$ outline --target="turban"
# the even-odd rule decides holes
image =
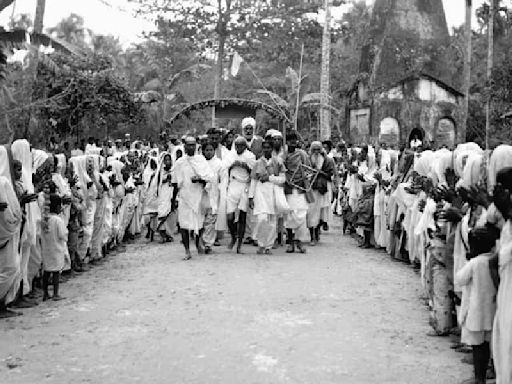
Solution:
[[[234,143],[237,144],[242,144],[242,143],[247,146],[248,144],[246,138],[242,136],[238,136],[235,140]]]
[[[282,138],[283,137],[282,133],[276,130],[275,130],[273,134],[272,135],[273,138],[276,137]]]
[[[313,141],[311,144],[310,149],[311,151],[315,149],[321,149],[319,150],[323,149],[322,143],[319,141]]]
[[[197,143],[195,138],[192,136],[188,136],[184,138],[184,143],[187,144],[195,144]]]
[[[251,117],[247,117],[242,120],[242,125],[241,123],[242,129],[243,129],[247,127],[248,126],[256,127],[256,123],[255,119]]]
[[[265,137],[274,137],[276,132],[278,132],[278,131],[274,129],[270,129],[266,131]]]

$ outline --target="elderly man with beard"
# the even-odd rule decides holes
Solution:
[[[173,172],[176,182],[173,194],[173,205],[175,206],[176,197],[178,197],[179,206],[178,211],[178,221],[180,224],[180,230],[186,254],[183,260],[189,260],[192,258],[190,250],[190,235],[192,231],[195,236],[196,248],[200,254],[204,253],[204,249],[201,243],[202,238],[205,214],[202,204],[202,198],[206,184],[214,182],[214,175],[204,156],[196,154],[197,143],[194,137],[186,137],[184,146],[185,155],[177,160],[173,168]]]
[[[247,140],[247,149],[253,153],[258,160],[261,157],[263,152],[262,146],[263,140],[261,136],[255,135],[256,123],[255,119],[251,117],[247,117],[242,120],[242,133],[243,137]]]
[[[302,245],[302,241],[307,240],[307,224],[308,202],[306,198],[306,191],[309,187],[308,182],[303,172],[302,165],[311,166],[310,158],[306,152],[298,147],[298,136],[296,132],[290,132],[287,136],[287,151],[285,157],[286,178],[285,193],[290,210],[285,217],[285,224],[289,246],[286,252],[293,253],[297,249],[301,254],[306,252]]]
[[[238,237],[237,253],[241,253],[241,247],[245,230],[248,208],[249,210],[249,198],[248,196],[251,179],[250,175],[256,162],[255,155],[247,149],[247,140],[243,137],[238,137],[235,141],[235,148],[236,152],[230,158],[226,165],[228,172],[228,181],[226,205],[227,221],[228,226],[231,236],[231,242],[228,248],[233,249]],[[235,216],[238,211],[238,221],[235,223]]]
[[[311,161],[312,167],[318,171],[318,175],[313,184],[312,189],[314,200],[309,206],[307,221],[311,239],[311,245],[315,246],[319,240],[320,226],[327,221],[331,201],[332,191],[332,181],[335,171],[335,167],[333,159],[326,154],[322,146],[322,142],[314,141],[311,145]]]
[[[251,117],[247,117],[242,120],[242,133],[243,137],[247,140],[247,149],[254,154],[256,159],[258,159],[262,156],[263,152],[262,146],[263,142],[262,136],[255,135],[256,123],[255,119]],[[256,234],[254,233],[256,225],[256,219],[253,214],[251,208],[247,213],[246,227],[245,232],[249,234],[244,244],[249,244],[258,245],[254,238]]]

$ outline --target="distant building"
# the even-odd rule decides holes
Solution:
[[[391,145],[408,144],[415,137],[438,146],[446,145],[452,148],[457,142],[465,140],[465,133],[462,128],[462,108],[463,94],[453,87],[449,72],[449,65],[444,51],[449,44],[449,35],[442,0],[376,0],[373,8],[370,37],[367,45],[363,48],[360,63],[360,74],[348,96],[346,136],[355,142],[369,142],[384,141]]]

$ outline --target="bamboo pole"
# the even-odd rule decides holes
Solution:
[[[320,116],[320,140],[328,140],[331,136],[331,112],[328,106],[330,102],[329,100],[330,92],[330,56],[331,40],[330,27],[331,11],[330,13],[331,0],[325,0],[325,17],[322,41],[322,59],[321,70],[320,91],[321,95]]]
[[[465,97],[464,102],[464,120],[463,131],[459,138],[460,142],[465,142],[467,138],[468,127],[469,113],[470,90],[471,82],[471,74],[472,52],[472,0],[466,0],[466,12],[465,29],[466,49],[466,53],[464,59],[464,93]]]
[[[296,95],[296,104],[295,109],[294,124],[294,128],[296,132],[298,129],[298,118],[300,103],[300,95],[302,79],[303,65],[304,48],[304,44],[302,44],[299,70],[297,86]]]
[[[491,118],[491,88],[492,74],[494,63],[494,29],[495,7],[495,0],[490,0],[490,10],[488,28],[488,40],[487,75],[487,93],[488,91],[486,106],[486,121],[485,140],[485,144],[486,150],[489,150],[489,134],[491,126],[490,122]]]

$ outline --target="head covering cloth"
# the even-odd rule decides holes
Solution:
[[[252,117],[247,117],[243,119],[241,125],[242,129],[246,128],[248,126],[252,126],[254,129],[256,126],[256,120]]]
[[[489,189],[491,192],[496,184],[496,178],[499,172],[504,169],[512,166],[512,146],[508,145],[499,145],[492,153],[489,161],[488,170],[488,183]]]

